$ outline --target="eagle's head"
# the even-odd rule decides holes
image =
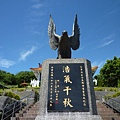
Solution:
[[[63,31],[62,34],[63,37],[67,36],[66,37],[68,36],[67,31]]]

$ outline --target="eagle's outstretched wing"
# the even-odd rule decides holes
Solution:
[[[48,34],[49,38],[50,46],[53,50],[56,50],[58,47],[59,37],[61,36],[57,35],[56,36],[56,32],[55,34],[56,30],[55,25],[52,19],[51,14],[50,17],[48,28]]]
[[[73,26],[73,29],[72,36],[70,36],[70,45],[73,50],[75,50],[79,48],[80,44],[80,39],[79,38],[80,34],[80,30],[79,26],[77,22],[77,16],[76,14],[75,19]]]

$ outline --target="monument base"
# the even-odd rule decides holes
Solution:
[[[94,87],[92,78],[91,65],[90,61],[89,61],[85,59],[50,59],[45,61],[44,61],[42,65],[42,74],[40,92],[40,107],[38,115],[35,120],[84,120],[102,120],[102,119],[98,114],[97,116],[96,101],[94,91]]]
[[[56,113],[51,113],[44,115],[39,115],[41,116],[38,115],[35,120],[102,120],[101,116],[97,115],[89,115],[85,114],[87,115],[83,115],[80,113],[76,113],[71,112],[67,113],[66,114],[64,113],[58,113],[54,114]]]

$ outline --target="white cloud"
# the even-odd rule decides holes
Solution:
[[[32,5],[32,8],[37,9],[38,9],[44,6],[45,5],[39,3],[37,4]]]
[[[107,17],[115,14],[119,12],[119,7],[115,7],[117,8],[111,10],[107,12],[105,16]],[[119,0],[118,3],[119,4],[120,4]]]
[[[102,39],[102,41],[104,41],[108,40],[113,39],[113,36],[114,38],[115,34],[110,34],[110,35]]]
[[[36,47],[34,45],[31,49],[23,52],[21,52],[21,55],[19,60],[21,61],[22,60],[26,60],[26,59],[29,55],[33,54],[34,50],[35,52]]]
[[[32,15],[35,17],[36,16],[40,17],[46,14],[42,11],[32,11]],[[38,17],[38,19],[39,19],[39,18]]]
[[[33,33],[33,34],[42,35],[42,32],[37,31],[36,29],[36,31],[34,30],[29,31]]]
[[[41,28],[42,24],[43,16],[46,15],[46,6],[44,2],[45,1],[37,0],[32,0],[32,4],[30,6],[31,10],[30,8],[29,21],[28,23],[30,24],[28,29],[30,32],[31,30],[33,34],[39,34],[41,33],[36,31],[40,31],[42,27]]]
[[[108,41],[104,43],[100,46],[98,47],[102,47],[110,45],[114,40],[109,40],[111,41]]]
[[[10,60],[4,59],[0,59],[0,67],[2,67],[9,68],[9,67],[14,65],[15,63],[15,62]]]
[[[116,34],[110,34],[110,35],[106,37],[101,40],[102,44],[103,45],[98,46],[98,48],[104,47],[109,45],[113,42],[115,41],[113,40],[115,35]]]

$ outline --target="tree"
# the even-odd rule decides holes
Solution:
[[[17,84],[20,84],[25,81],[25,82],[30,83],[31,81],[31,79],[35,79],[35,77],[32,71],[22,71],[18,73],[15,75],[15,76],[17,80]]]
[[[9,85],[16,85],[16,80],[14,74],[8,73],[6,73],[4,81],[4,83],[7,83]]]
[[[99,75],[95,75],[94,78],[95,79],[97,80],[97,86],[101,86],[100,87],[104,86],[102,75],[98,74]]]
[[[0,82],[3,83],[11,85],[15,85],[16,83],[15,77],[14,74],[12,74],[8,72],[1,70],[0,71]]]
[[[4,82],[6,72],[2,70],[0,70],[0,82],[3,83],[3,80]]]
[[[99,77],[102,81],[102,85],[104,86],[113,87],[117,87],[120,80],[120,58],[117,58],[115,55],[113,59],[114,60],[107,60],[105,66],[104,64],[103,68],[101,68]]]
[[[31,79],[35,79],[35,77],[32,71],[22,71],[18,73],[15,75],[5,71],[1,70],[0,71],[0,84],[1,82],[4,86],[4,84],[9,85],[15,85],[19,84],[19,85],[23,82],[25,81],[26,82],[30,83],[31,81]]]

